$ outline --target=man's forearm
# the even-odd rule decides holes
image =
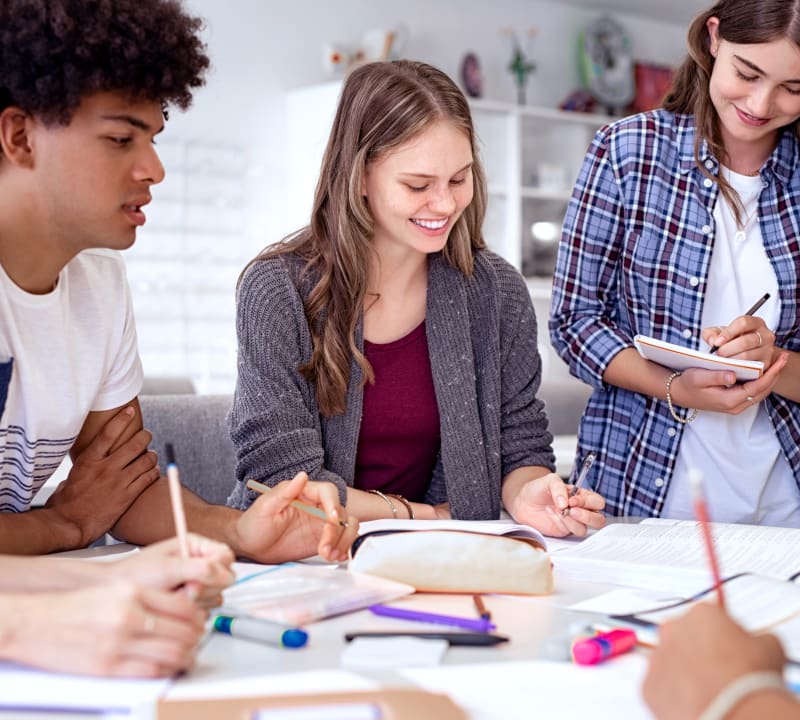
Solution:
[[[0,514],[0,553],[23,555],[36,555],[75,549],[82,547],[81,530],[76,524],[65,519],[51,508],[38,508],[19,513],[5,512]]]
[[[118,539],[137,544],[144,545],[174,536],[175,528],[167,480],[162,477],[145,490],[115,524],[111,532]],[[224,506],[208,504],[198,496],[183,487],[183,501],[188,530],[228,544],[236,551],[235,542],[234,526],[241,512]]]

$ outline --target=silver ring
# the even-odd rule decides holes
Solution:
[[[146,613],[144,619],[144,627],[143,632],[147,635],[154,634],[156,623],[156,618],[152,614]]]
[[[758,347],[758,348],[762,347],[763,343],[762,337],[758,331],[753,331],[754,333],[757,337],[759,342]]]
[[[754,400],[755,399],[751,396],[747,396],[746,400],[750,403],[752,403]]]

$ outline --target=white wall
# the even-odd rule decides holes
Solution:
[[[367,29],[405,24],[411,32],[404,56],[431,62],[457,78],[460,58],[467,50],[478,53],[484,70],[484,97],[513,101],[516,89],[506,67],[510,57],[510,41],[501,29],[514,26],[522,38],[531,26],[539,28],[531,46],[537,68],[528,85],[528,103],[555,107],[579,82],[577,63],[579,30],[601,11],[578,8],[563,3],[531,0],[496,0],[478,3],[461,0],[406,0],[402,3],[379,0],[295,0],[289,4],[263,0],[186,0],[191,11],[207,19],[206,37],[214,66],[206,87],[197,92],[194,105],[187,114],[173,113],[160,144],[169,178],[155,190],[148,222],[128,259],[146,374],[191,374],[201,392],[229,392],[235,376],[234,285],[239,270],[258,250],[291,230],[285,221],[286,195],[286,90],[325,81],[321,60],[323,43],[331,40],[355,43]],[[684,55],[686,26],[615,13],[631,34],[635,58],[673,65]]]

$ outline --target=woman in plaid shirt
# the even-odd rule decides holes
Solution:
[[[687,471],[698,468],[706,478],[714,520],[800,526],[800,289],[797,277],[800,270],[800,142],[800,4],[795,0],[722,0],[694,19],[689,31],[689,54],[679,69],[663,108],[622,119],[599,130],[589,150],[567,210],[555,276],[550,329],[554,346],[576,376],[595,387],[580,426],[578,456],[597,451],[588,484],[606,497],[608,511],[618,515],[692,517]],[[718,356],[763,361],[766,370],[759,380],[737,384],[731,372],[692,369],[680,374],[641,358],[632,345],[638,333],[703,351],[718,346]],[[741,314],[767,291],[771,297],[755,315]]]

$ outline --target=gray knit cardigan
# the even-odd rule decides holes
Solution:
[[[500,517],[502,477],[523,465],[554,468],[552,443],[542,402],[536,398],[541,374],[535,315],[525,282],[513,266],[487,250],[476,255],[474,275],[466,277],[437,254],[429,257],[426,332],[440,421],[441,447],[426,498],[429,503],[449,502],[454,519],[494,519]],[[362,408],[362,373],[353,360],[344,415],[321,417],[313,388],[296,369],[311,358],[312,342],[302,302],[314,283],[301,276],[302,263],[292,255],[255,262],[244,274],[237,296],[238,376],[229,422],[237,459],[236,484],[228,500],[229,506],[245,509],[256,497],[245,487],[244,480],[254,478],[272,486],[304,469],[312,479],[335,482],[344,503],[347,486],[353,486]],[[360,322],[355,337],[359,348],[364,347]]]

